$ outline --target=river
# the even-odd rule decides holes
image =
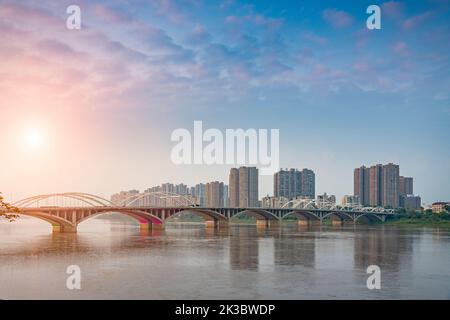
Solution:
[[[52,234],[51,229],[46,223],[32,218],[24,218],[12,223],[0,219],[0,299],[450,299],[450,229],[443,228],[366,225],[300,227],[293,223],[271,228],[258,228],[246,225],[233,225],[226,229],[213,230],[197,225],[168,225],[165,230],[157,230],[141,233],[137,225],[126,219],[106,219],[102,217],[89,220],[80,225],[77,234]],[[66,288],[67,268],[71,265],[78,265],[81,271],[81,290],[70,290]],[[381,289],[368,290],[366,281],[369,276],[366,271],[369,265],[378,265],[381,271]]]

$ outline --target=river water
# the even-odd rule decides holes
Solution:
[[[210,230],[198,225],[169,225],[164,229],[141,233],[137,225],[127,219],[106,219],[102,217],[89,220],[80,225],[77,234],[52,234],[50,227],[44,222],[29,218],[22,218],[17,222],[0,221],[0,299],[412,299],[450,299],[450,229],[444,228],[382,226],[364,225],[299,227],[295,223],[273,228],[239,225],[220,230]],[[81,290],[67,290],[66,281],[69,276],[66,272],[68,265],[78,265],[81,271]],[[381,270],[381,289],[368,290],[366,281],[369,276],[366,272],[368,265],[378,265]]]

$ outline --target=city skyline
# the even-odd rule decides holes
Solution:
[[[228,185],[221,181],[214,181],[203,183],[198,183],[194,186],[189,186],[183,183],[178,184],[164,183],[159,186],[148,188],[141,193],[137,190],[121,191],[111,196],[111,202],[118,205],[124,204],[124,200],[131,199],[139,194],[139,202],[128,202],[145,206],[160,205],[159,201],[150,200],[151,194],[163,192],[180,195],[193,204],[203,207],[228,207],[232,208],[245,207],[265,207],[276,208],[297,200],[313,200],[319,203],[338,203],[336,196],[325,192],[316,196],[315,187],[315,173],[311,170],[304,168],[301,172],[298,168],[283,169],[273,174],[273,193],[262,196],[258,195],[259,181],[258,169],[254,167],[230,168]],[[364,165],[355,169],[353,175],[354,189],[352,195],[344,195],[339,202],[343,205],[358,205],[364,207],[402,208],[410,210],[420,210],[422,206],[421,197],[414,194],[413,177],[400,176],[400,166],[392,163],[384,164],[378,164],[368,167]]]
[[[449,199],[450,151],[448,140],[450,70],[448,57],[450,32],[447,26],[450,15],[449,1],[381,1],[382,30],[367,30],[366,25],[368,1],[352,3],[327,1],[302,3],[223,1],[138,1],[133,5],[117,1],[80,1],[82,24],[81,30],[67,30],[66,25],[68,1],[17,1],[0,0],[0,31],[5,40],[0,45],[0,116],[2,120],[0,143],[6,151],[1,155],[0,190],[7,199],[17,200],[30,195],[63,191],[83,191],[106,196],[123,189],[144,189],[167,181],[182,182],[193,186],[201,176],[203,181],[228,181],[228,170],[235,165],[176,165],[170,161],[172,131],[181,128],[191,129],[195,120],[203,121],[205,129],[263,128],[280,130],[280,167],[285,168],[309,168],[316,173],[316,194],[333,193],[338,199],[353,192],[352,170],[362,163],[398,163],[407,176],[414,176],[415,192],[428,204]],[[260,177],[259,198],[272,192],[272,176]]]

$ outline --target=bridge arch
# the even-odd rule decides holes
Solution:
[[[362,213],[364,214],[357,215],[355,219],[355,222],[359,220],[361,218],[366,218],[370,221],[372,222],[375,221],[379,221],[383,222],[384,220],[385,219],[381,216],[377,214],[369,213]]]
[[[298,218],[304,218],[307,220],[315,220],[319,221],[322,219],[312,212],[308,211],[293,210],[293,211],[288,213],[285,215],[284,215],[282,219],[284,219],[290,216],[294,216]]]
[[[53,228],[53,231],[58,231],[75,232],[76,230],[76,225],[69,221],[60,217],[52,215],[49,214],[41,211],[28,211],[26,212],[20,212],[20,216],[21,215],[32,217],[41,220],[45,221],[51,224]]]
[[[343,220],[349,220],[354,221],[354,218],[349,213],[340,211],[333,211],[325,214],[322,218],[323,219],[327,218],[328,217],[332,217],[330,216],[334,215],[338,217]]]
[[[117,213],[125,215],[130,217],[139,222],[137,223],[144,224],[149,224],[147,223],[156,224],[163,224],[163,221],[159,218],[147,212],[139,210],[121,210],[123,209],[118,210],[114,209],[116,210],[108,210],[100,211],[90,215],[86,216],[81,219],[77,221],[77,226],[78,225],[85,221],[100,215],[110,213]]]
[[[228,221],[227,217],[218,212],[214,211],[214,210],[198,208],[199,207],[194,207],[187,209],[183,209],[172,214],[166,218],[166,220],[171,218],[177,216],[187,213],[191,213],[195,215],[199,216],[208,221]]]
[[[232,218],[238,217],[244,214],[246,214],[256,218],[258,220],[280,220],[277,216],[270,212],[266,210],[262,209],[243,209],[243,210],[239,212],[232,216]]]

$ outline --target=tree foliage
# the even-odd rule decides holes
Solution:
[[[450,221],[450,214],[449,212],[437,214],[433,214],[431,210],[426,210],[423,212],[411,210],[411,211],[406,210],[398,210],[396,215],[388,218],[388,220],[418,221],[434,223],[437,222]]]
[[[0,192],[0,218],[3,217],[11,221],[13,221],[18,217],[19,209],[13,206],[6,202],[5,202],[3,197]]]

